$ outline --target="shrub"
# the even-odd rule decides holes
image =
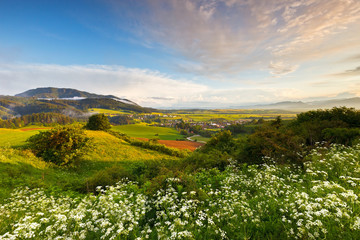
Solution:
[[[111,127],[111,125],[108,118],[103,114],[97,114],[95,115],[91,115],[93,116],[89,117],[88,124],[87,122],[86,128],[90,130],[109,130]]]
[[[229,154],[233,152],[235,148],[235,142],[230,131],[229,130],[225,130],[220,132],[215,135],[202,147],[202,151],[205,152],[209,152],[213,150],[218,150],[222,152],[227,153]]]
[[[67,165],[71,163],[75,160],[82,156],[89,145],[89,139],[80,125],[68,125],[66,126],[58,126],[48,131],[41,132],[38,134],[31,137],[27,140],[29,148],[33,151],[36,156],[41,157],[46,161],[54,163],[57,165]]]
[[[118,182],[123,179],[126,179],[133,180],[132,176],[129,173],[124,167],[115,165],[99,171],[87,179],[86,186],[88,192],[90,191],[96,194],[96,190],[98,186],[102,186],[102,187],[114,185]]]

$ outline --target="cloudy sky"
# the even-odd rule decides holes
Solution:
[[[213,107],[228,107],[293,100],[308,100],[360,96],[360,0],[354,0],[71,0],[0,0],[0,94],[11,95],[36,87],[65,87],[103,94],[111,94],[130,99],[144,106],[168,108]]]

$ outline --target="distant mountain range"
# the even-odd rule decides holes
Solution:
[[[112,95],[102,95],[66,88],[38,88],[29,90],[14,96],[0,96],[0,119],[8,119],[17,116],[32,114],[34,113],[51,112],[64,114],[73,117],[83,117],[88,115],[88,109],[93,108],[101,108],[115,110],[122,110],[134,112],[151,112],[153,109],[142,107],[135,103],[127,99],[123,99]]]
[[[356,109],[360,109],[360,97],[354,97],[352,98],[336,99],[320,101],[303,102],[301,101],[287,101],[270,104],[257,105],[245,106],[234,106],[231,108],[250,109],[274,109],[285,110],[296,111],[298,112],[311,110],[318,109],[327,109],[335,107],[343,107],[341,106],[356,108]]]

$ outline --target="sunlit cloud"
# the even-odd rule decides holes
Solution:
[[[144,105],[149,106],[153,103],[163,102],[165,98],[176,102],[181,97],[190,97],[201,92],[206,91],[208,87],[188,81],[174,79],[158,72],[144,69],[128,68],[120,66],[90,65],[81,66],[77,65],[61,66],[63,65],[35,64],[0,64],[0,82],[2,92],[0,94],[14,94],[19,93],[19,89],[25,90],[38,87],[62,87],[73,88],[97,93],[118,95],[116,96],[128,98]]]
[[[360,66],[358,67],[357,67],[353,69],[347,70],[343,72],[332,74],[329,76],[336,77],[344,77],[359,76],[360,78]]]
[[[285,63],[283,62],[270,62],[269,66],[270,72],[271,74],[276,75],[285,75],[295,71],[298,67],[298,65],[293,66]]]
[[[341,1],[337,0],[308,0],[304,1],[294,0],[256,0],[252,1],[234,0],[206,1],[184,0],[146,0],[141,5],[144,12],[139,13],[133,1],[113,1],[113,6],[119,17],[132,19],[134,32],[146,42],[151,42],[165,46],[174,54],[179,54],[187,60],[189,64],[179,63],[178,69],[189,72],[211,76],[218,74],[235,74],[247,69],[265,68],[269,66],[269,73],[273,75],[284,75],[291,72],[308,59],[321,58],[338,51],[348,48],[353,44],[360,46],[359,36],[360,2],[356,0]],[[275,63],[281,62],[289,64],[289,66],[279,70],[274,70]],[[337,39],[345,32],[350,35],[341,39]],[[331,43],[336,38],[336,44]]]
[[[39,64],[0,64],[0,83],[2,87],[0,94],[16,94],[32,88],[43,87],[62,87],[73,88],[90,92],[104,94],[110,94],[129,99],[134,101],[142,106],[155,107],[179,108],[184,107],[188,108],[201,107],[220,107],[239,106],[256,103],[281,101],[283,100],[292,99],[296,96],[300,97],[302,93],[297,89],[241,88],[221,89],[208,87],[204,85],[181,79],[175,79],[170,76],[146,69],[126,68],[122,66],[92,65],[71,65],[65,66],[61,65]]]

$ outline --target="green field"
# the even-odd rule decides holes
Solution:
[[[151,150],[133,146],[107,133],[100,131],[86,131],[87,135],[92,139],[92,147],[84,157],[72,167],[62,168],[43,161],[35,156],[28,150],[14,149],[9,146],[0,145],[0,200],[7,198],[13,189],[20,186],[28,186],[32,188],[39,187],[43,187],[51,191],[53,190],[85,192],[87,188],[87,182],[95,178],[96,181],[109,181],[107,176],[101,176],[101,172],[107,168],[118,168],[149,161],[166,161],[177,160],[178,158],[174,157]],[[12,141],[10,146],[17,146],[23,144],[28,137],[39,131],[24,131],[8,129],[1,129],[0,140],[4,141],[5,136],[11,136]]]
[[[114,110],[98,108],[90,108],[89,111],[95,113],[105,113],[103,114],[111,116],[115,115],[124,114],[129,114],[129,112],[127,111],[118,110]]]
[[[205,142],[205,143],[209,141],[210,139],[211,138],[204,137],[197,135],[199,136],[194,136],[189,138],[192,140],[196,140],[198,142]]]
[[[31,136],[37,134],[38,132],[42,130],[26,130],[31,128],[24,128],[20,129],[0,129],[0,146],[10,146],[14,147],[24,145],[27,139]],[[41,128],[45,129],[47,128],[41,127],[32,127],[35,128]]]
[[[256,119],[260,118],[269,119],[274,119],[278,116],[280,116],[284,119],[292,119],[296,117],[296,113],[294,112],[278,110],[279,111],[273,110],[263,110],[241,109],[217,109],[213,110],[181,110],[167,111],[162,115],[167,115],[166,119],[179,119],[190,120],[198,122],[207,122],[212,121],[217,119],[221,119],[229,121],[233,121],[243,119]]]
[[[184,139],[183,135],[179,134],[175,129],[164,127],[160,127],[150,126],[144,123],[139,123],[141,124],[122,125],[113,127],[112,130],[126,134],[131,137],[142,138],[147,138],[149,139],[154,138],[158,138],[162,140],[169,140]]]

